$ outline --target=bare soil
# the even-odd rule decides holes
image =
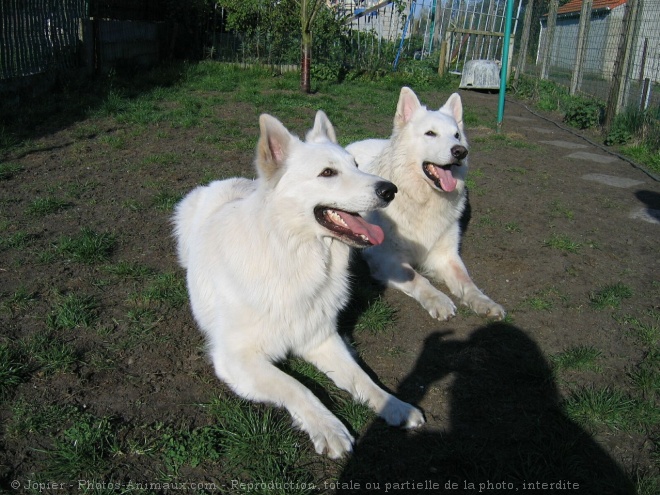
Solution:
[[[463,309],[449,322],[434,321],[417,303],[400,293],[385,289],[381,295],[397,310],[395,323],[384,333],[355,332],[347,322],[342,328],[355,343],[362,363],[384,386],[423,409],[429,423],[417,432],[403,432],[376,421],[359,433],[355,453],[341,464],[324,463],[320,491],[364,493],[368,488],[401,493],[479,492],[479,483],[500,493],[543,488],[535,483],[556,483],[543,493],[568,491],[560,482],[579,484],[580,493],[631,493],[636,473],[656,473],[654,436],[647,431],[619,431],[603,427],[592,433],[568,418],[560,405],[571,393],[584,387],[609,387],[626,392],[632,389],[630,376],[647,352],[620,318],[627,315],[642,317],[659,302],[658,249],[660,225],[630,215],[660,209],[660,184],[646,173],[557,125],[555,115],[536,116],[510,98],[500,139],[490,127],[467,125],[471,143],[469,208],[465,215],[462,257],[476,284],[510,313],[505,322],[493,324]],[[28,309],[0,312],[3,341],[27,340],[45,329],[59,294],[86,294],[97,301],[94,325],[61,332],[61,337],[77,351],[78,363],[66,373],[33,373],[0,407],[0,419],[5,426],[11,421],[13,399],[35,404],[69,404],[96,415],[113,417],[124,426],[121,434],[135,436],[142,426],[153,424],[199,426],[209,421],[200,405],[227,391],[215,378],[203,351],[203,342],[187,306],[156,305],[157,322],[146,334],[137,337],[127,315],[150,280],[117,277],[103,267],[123,261],[144,265],[157,273],[183,274],[177,265],[169,220],[171,210],[156,207],[160,193],[184,194],[202,181],[202,177],[252,176],[252,150],[224,150],[222,145],[198,138],[210,129],[147,125],[138,133],[126,133],[128,127],[108,118],[37,130],[33,150],[4,158],[22,169],[0,183],[2,239],[26,232],[28,242],[19,249],[0,244],[0,294],[4,303],[23,287],[36,297]],[[4,432],[0,442],[0,487],[9,487],[10,481],[33,479],[43,468],[50,439],[35,432],[19,439]],[[115,235],[118,242],[107,263],[79,264],[55,252],[63,236],[75,236],[83,226]],[[592,346],[601,351],[600,371],[554,372],[550,357],[576,346]],[[150,478],[159,470],[149,456],[125,454],[112,460],[112,479]],[[228,105],[217,107],[215,118],[237,122],[239,134],[257,137],[257,111]],[[611,284],[624,283],[634,294],[617,308],[595,309],[590,303],[591,294]],[[465,109],[481,121],[494,119],[498,95],[462,91]],[[63,197],[68,206],[45,217],[26,213],[36,197]],[[374,128],[374,137],[384,137],[392,118],[372,118],[366,110],[355,116]],[[627,187],[617,187],[583,178],[592,173],[639,181]],[[217,480],[218,466],[203,464],[186,476]],[[440,106],[449,94],[420,90],[420,99],[431,107]],[[580,243],[576,252],[554,248],[547,244],[555,235]],[[569,155],[577,150],[613,158],[608,164]],[[373,284],[360,260],[356,261],[357,284]],[[312,122],[313,108],[306,122],[284,122],[301,135]],[[545,309],[533,305],[534,297],[550,302]],[[550,141],[573,142],[574,150]],[[175,155],[169,162],[149,157]],[[56,253],[44,263],[44,253]]]

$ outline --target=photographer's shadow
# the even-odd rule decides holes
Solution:
[[[478,328],[467,341],[450,340],[438,332],[429,336],[414,369],[402,382],[395,394],[403,400],[418,404],[429,388],[443,378],[452,379],[449,398],[449,419],[440,419],[442,430],[434,430],[428,425],[417,431],[406,431],[390,427],[376,420],[358,440],[353,455],[347,463],[338,483],[338,493],[364,493],[368,491],[403,490],[407,493],[477,493],[484,486],[506,493],[536,489],[548,493],[578,491],[583,494],[631,494],[636,491],[621,467],[595,442],[591,436],[562,412],[559,395],[551,369],[536,344],[519,329],[509,324],[497,323]],[[434,412],[426,409],[427,418]]]

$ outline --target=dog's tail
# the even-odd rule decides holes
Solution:
[[[198,187],[192,191],[180,202],[176,206],[172,221],[174,228],[174,233],[177,243],[177,250],[178,260],[181,266],[187,269],[189,256],[191,238],[194,228],[197,210],[204,194],[204,187]]]

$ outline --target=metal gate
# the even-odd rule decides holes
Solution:
[[[460,75],[466,62],[472,60],[501,60],[504,41],[507,1],[513,1],[515,15],[513,20],[510,43],[512,44],[514,39],[521,7],[522,0],[485,0],[481,1],[467,0],[445,0],[435,11],[435,24],[440,28],[436,30],[440,39],[441,51],[440,68]],[[510,55],[514,50],[509,50]]]

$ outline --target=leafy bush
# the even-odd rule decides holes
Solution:
[[[564,122],[579,129],[597,128],[600,124],[604,109],[603,105],[595,100],[578,97],[564,99]]]
[[[610,145],[623,145],[628,144],[634,141],[639,145],[646,147],[651,151],[656,151],[660,150],[660,107],[653,107],[646,110],[641,110],[634,107],[630,107],[616,116],[609,130],[605,140],[605,144]]]

